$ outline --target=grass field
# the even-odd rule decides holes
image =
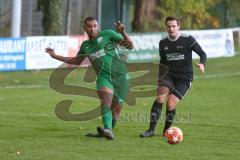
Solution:
[[[16,72],[0,72],[0,160],[91,160],[95,159],[100,160],[125,159],[130,160],[163,159],[180,160],[178,159],[191,160],[230,160],[239,159],[240,155],[238,151],[240,147],[240,105],[239,101],[240,93],[240,55],[237,56],[230,58],[209,59],[205,76],[201,75],[199,71],[195,70],[196,79],[195,79],[191,90],[186,97],[177,107],[177,114],[174,125],[182,128],[184,134],[184,138],[183,142],[177,145],[169,145],[160,135],[163,125],[163,119],[162,117],[157,127],[158,134],[154,137],[145,139],[139,139],[139,134],[147,129],[148,123],[146,118],[149,114],[150,108],[154,97],[142,98],[137,98],[137,103],[133,108],[126,105],[123,110],[121,119],[114,131],[116,139],[113,141],[97,138],[89,138],[84,135],[91,131],[95,131],[96,126],[101,125],[101,119],[97,118],[93,120],[81,122],[71,121],[63,121],[57,118],[55,114],[55,105],[60,101],[66,99],[70,99],[74,101],[71,111],[74,113],[83,112],[96,107],[98,104],[98,99],[82,97],[78,95],[65,95],[52,90],[49,86],[49,77],[53,70]],[[68,83],[81,84],[81,77],[82,71],[75,70],[66,81]],[[85,85],[85,86],[94,87],[94,83]]]

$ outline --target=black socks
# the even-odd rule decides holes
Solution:
[[[149,130],[154,131],[157,124],[157,122],[161,114],[162,107],[163,103],[159,103],[155,100],[152,106],[150,118],[150,125]]]
[[[154,131],[157,124],[158,120],[159,119],[161,115],[161,111],[162,109],[163,103],[159,103],[155,100],[152,106],[150,118],[150,125],[149,129],[150,131]],[[165,124],[163,131],[163,133],[172,125],[176,111],[174,108],[172,111],[168,111],[167,109],[166,113],[166,117]]]
[[[175,113],[176,115],[176,110],[174,109],[171,111],[167,111],[166,114],[165,126],[163,132],[164,134],[165,132],[172,124],[174,119]]]

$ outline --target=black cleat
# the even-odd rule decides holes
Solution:
[[[98,127],[97,126],[97,131],[100,137],[104,137],[104,128]]]
[[[100,127],[97,127],[97,133],[91,133],[91,132],[86,134],[87,137],[92,137],[99,138],[103,138],[104,136],[103,131],[104,129]]]
[[[145,138],[154,136],[154,131],[150,130],[145,131],[143,134],[140,134],[140,138]]]

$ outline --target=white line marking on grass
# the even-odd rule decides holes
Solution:
[[[43,113],[33,113],[29,114],[18,112],[0,112],[0,115],[3,116],[8,116],[8,117],[13,116],[17,116],[32,117],[52,117],[52,115],[50,115]]]
[[[7,86],[0,86],[0,88],[12,89],[12,88],[16,89],[20,88],[18,89],[27,88],[46,88],[50,86],[48,85],[11,85]]]
[[[205,75],[199,76],[195,76],[195,79],[200,79],[209,78],[213,78],[226,77],[235,76],[239,76],[240,74],[240,72],[232,72],[234,73],[229,73],[217,74]]]

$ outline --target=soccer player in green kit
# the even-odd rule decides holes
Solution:
[[[125,26],[121,23],[119,21],[115,23],[115,25],[117,32],[110,30],[99,31],[98,24],[96,19],[92,17],[87,17],[84,21],[84,29],[90,39],[83,42],[79,51],[76,57],[64,57],[56,54],[52,48],[46,48],[46,51],[52,58],[69,64],[80,65],[86,57],[89,59],[96,73],[97,77],[96,83],[97,85],[97,93],[100,99],[101,105],[101,110],[102,120],[104,127],[97,127],[97,134],[89,134],[86,136],[105,137],[113,141],[114,137],[112,130],[115,125],[120,113],[122,107],[123,101],[126,100],[129,88],[128,75],[127,70],[118,52],[117,45],[118,44],[128,49],[133,49],[133,44],[131,40],[125,30]]]

